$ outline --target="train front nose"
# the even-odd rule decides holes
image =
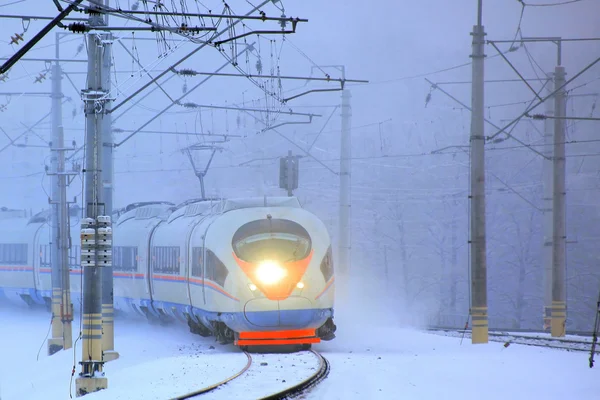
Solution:
[[[300,296],[291,296],[282,300],[271,300],[267,298],[257,298],[249,300],[244,307],[244,316],[247,322],[255,327],[264,328],[289,328],[289,329],[310,327],[319,321],[318,310],[313,309],[312,303],[308,298]]]

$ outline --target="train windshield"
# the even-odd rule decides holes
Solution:
[[[302,226],[295,222],[281,219],[265,219],[250,222],[240,227],[234,235],[232,242],[233,249],[237,257],[245,262],[255,263],[267,260],[277,261],[282,263],[298,261],[307,257],[311,250],[311,239],[307,231]]]

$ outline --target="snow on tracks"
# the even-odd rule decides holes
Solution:
[[[308,351],[301,352],[268,354],[256,353],[251,354],[252,364],[248,370],[236,379],[232,380],[212,391],[207,396],[200,395],[195,398],[209,398],[213,400],[228,399],[283,399],[314,384],[316,379],[320,380],[325,377],[329,367],[327,361],[316,352]]]

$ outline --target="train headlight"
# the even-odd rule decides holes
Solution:
[[[286,275],[286,270],[277,263],[273,261],[262,261],[259,265],[256,271],[256,275],[258,279],[264,284],[269,285],[275,284],[282,280]]]

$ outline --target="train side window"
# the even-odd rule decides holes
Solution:
[[[210,250],[206,250],[206,278],[213,281],[221,286],[224,286],[225,281],[228,275],[228,271],[223,262]]]
[[[152,248],[152,271],[167,274],[180,274],[180,248],[177,246],[158,246]]]
[[[50,262],[49,257],[50,259],[49,249],[49,245],[40,245],[40,266],[43,267],[50,267]]]
[[[28,244],[0,244],[0,262],[11,265],[26,265],[28,261],[27,252]]]
[[[126,271],[128,272],[137,271],[137,247],[129,246],[115,246],[113,249],[113,269],[117,271]]]
[[[139,248],[131,246],[133,247],[126,247],[125,257],[124,262],[124,268],[125,268],[129,271],[137,271],[137,267],[138,267],[137,263],[138,257],[137,258],[138,253],[138,249]]]
[[[198,277],[202,277],[203,261],[203,248],[201,247],[193,247],[192,250],[192,276]]]
[[[330,245],[329,247],[321,263],[321,264],[320,268],[326,282],[330,280],[334,273],[334,270],[332,254],[332,249]]]
[[[16,264],[15,259],[16,259],[15,254],[15,248],[13,244],[9,244],[8,247],[8,263],[11,264]]]

